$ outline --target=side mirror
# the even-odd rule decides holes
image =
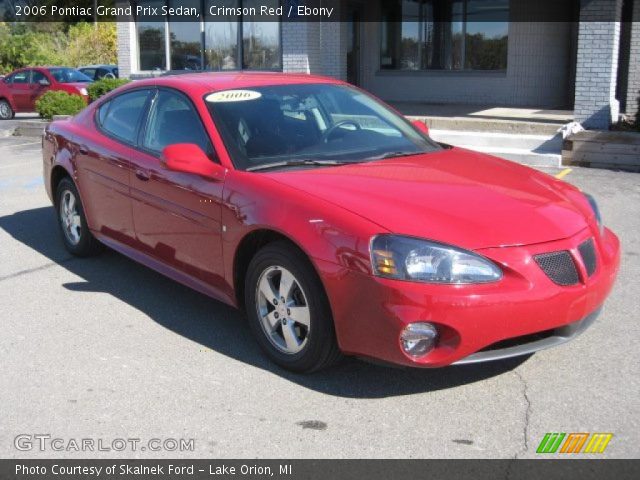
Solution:
[[[411,122],[414,127],[421,132],[428,136],[429,134],[429,127],[423,122],[419,120],[415,120]]]
[[[43,78],[38,81],[39,85],[44,86],[49,86],[50,84],[49,80],[45,78]]]
[[[183,143],[170,145],[165,148],[162,153],[162,159],[167,169],[178,172],[189,173],[220,181],[224,178],[225,170],[220,164],[213,162],[199,146],[195,144]]]

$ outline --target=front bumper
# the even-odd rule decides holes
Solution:
[[[331,302],[339,345],[346,354],[362,356],[400,365],[431,367],[496,360],[530,353],[564,343],[576,337],[593,323],[613,286],[619,268],[620,247],[618,238],[607,228],[601,236],[597,231],[587,229],[568,239],[527,246],[483,249],[478,251],[501,266],[505,275],[500,282],[478,285],[439,285],[393,280],[376,277],[327,263],[319,266]],[[567,287],[554,284],[533,260],[536,254],[567,250],[578,259],[577,247],[588,238],[595,238],[597,262],[596,271],[589,277],[580,266],[580,283]],[[439,329],[440,337],[437,347],[425,356],[417,359],[407,356],[400,347],[399,334],[407,324],[420,321],[433,323]]]

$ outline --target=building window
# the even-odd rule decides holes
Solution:
[[[165,37],[166,39],[166,26],[164,22],[158,22],[151,18],[140,15],[137,19],[138,42],[139,52],[139,64],[141,70],[163,70],[167,69]],[[159,8],[165,3],[164,0],[143,0],[137,3],[146,6]]]
[[[399,0],[395,2],[383,2],[380,60],[381,69],[403,70],[505,70],[507,66],[507,53],[509,0]]]
[[[263,5],[277,7],[281,0],[141,0],[136,3],[144,6],[197,7],[203,14],[203,21],[198,17],[194,17],[192,21],[185,21],[183,16],[180,22],[169,16],[164,22],[153,21],[140,15],[136,20],[137,26],[140,70],[236,70],[245,69],[282,70],[282,60],[280,34],[280,22],[257,21],[249,16],[210,16],[210,8],[230,7],[227,11],[245,11],[252,6],[258,9]]]

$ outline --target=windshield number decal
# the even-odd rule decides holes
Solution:
[[[216,92],[211,94],[206,97],[206,101],[213,103],[221,103],[234,102],[249,101],[257,99],[263,95],[260,92],[248,90],[229,90],[227,91]]]

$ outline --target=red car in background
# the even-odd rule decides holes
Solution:
[[[234,73],[194,74],[137,81],[106,94],[72,119],[53,122],[46,128],[43,145],[44,180],[66,248],[78,257],[97,253],[103,244],[211,297],[244,309],[258,342],[273,361],[293,371],[314,371],[332,364],[344,353],[402,365],[432,367],[501,359],[530,353],[568,341],[584,331],[597,317],[614,283],[620,259],[619,238],[604,226],[595,200],[573,186],[541,172],[502,159],[437,143],[429,138],[424,124],[412,124],[374,97],[343,82],[313,75]]]
[[[32,67],[16,70],[0,80],[0,120],[12,119],[16,112],[35,112],[35,102],[41,95],[50,90],[64,91],[70,94],[79,95],[88,100],[87,84],[93,80],[76,69],[66,67]]]

